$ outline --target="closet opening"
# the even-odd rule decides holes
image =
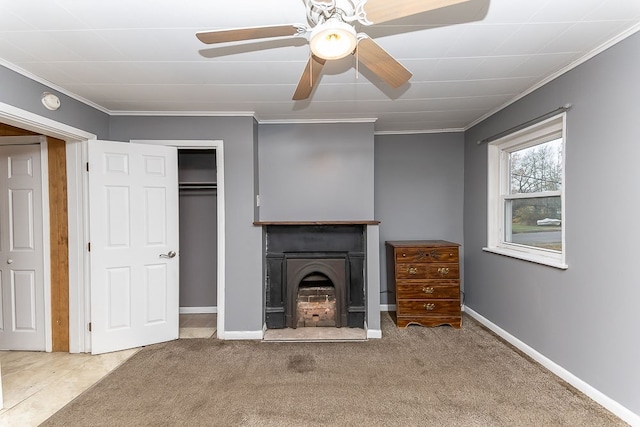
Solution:
[[[180,314],[217,313],[217,202],[217,182],[216,149],[199,149],[179,148],[178,155],[180,254],[180,290],[179,294],[180,306]]]

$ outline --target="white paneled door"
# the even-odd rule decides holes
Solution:
[[[40,145],[34,145],[12,145],[0,146],[0,284],[1,291],[0,318],[0,350],[30,350],[45,351],[44,286],[42,181],[41,172]]]
[[[91,281],[91,346],[93,355],[177,339],[179,330],[178,237],[178,199],[177,148],[171,147],[101,141],[88,141]]]

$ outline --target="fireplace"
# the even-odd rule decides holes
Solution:
[[[315,326],[364,328],[365,314],[365,227],[361,225],[271,225],[265,227],[265,320],[268,329],[293,328]]]

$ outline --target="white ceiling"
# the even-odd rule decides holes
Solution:
[[[140,113],[253,114],[261,122],[376,119],[375,130],[380,133],[463,129],[614,42],[640,29],[640,0],[477,0],[359,30],[367,33],[414,74],[408,84],[392,90],[363,67],[356,71],[353,56],[326,64],[318,87],[309,100],[293,102],[291,98],[310,54],[306,38],[285,38],[218,46],[204,45],[195,38],[194,32],[235,27],[307,23],[302,0],[252,0],[232,1],[212,0],[0,0],[0,63],[51,85],[55,88],[112,114]]]

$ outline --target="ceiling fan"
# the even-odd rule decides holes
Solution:
[[[292,99],[303,100],[309,98],[326,61],[340,59],[354,53],[358,61],[389,85],[396,88],[407,82],[412,74],[365,33],[358,33],[354,26],[356,22],[368,26],[433,10],[470,0],[303,0],[307,10],[307,18],[309,25],[295,24],[239,28],[196,33],[197,38],[204,43],[211,44],[224,43],[266,38],[304,36],[308,34],[311,54]]]

